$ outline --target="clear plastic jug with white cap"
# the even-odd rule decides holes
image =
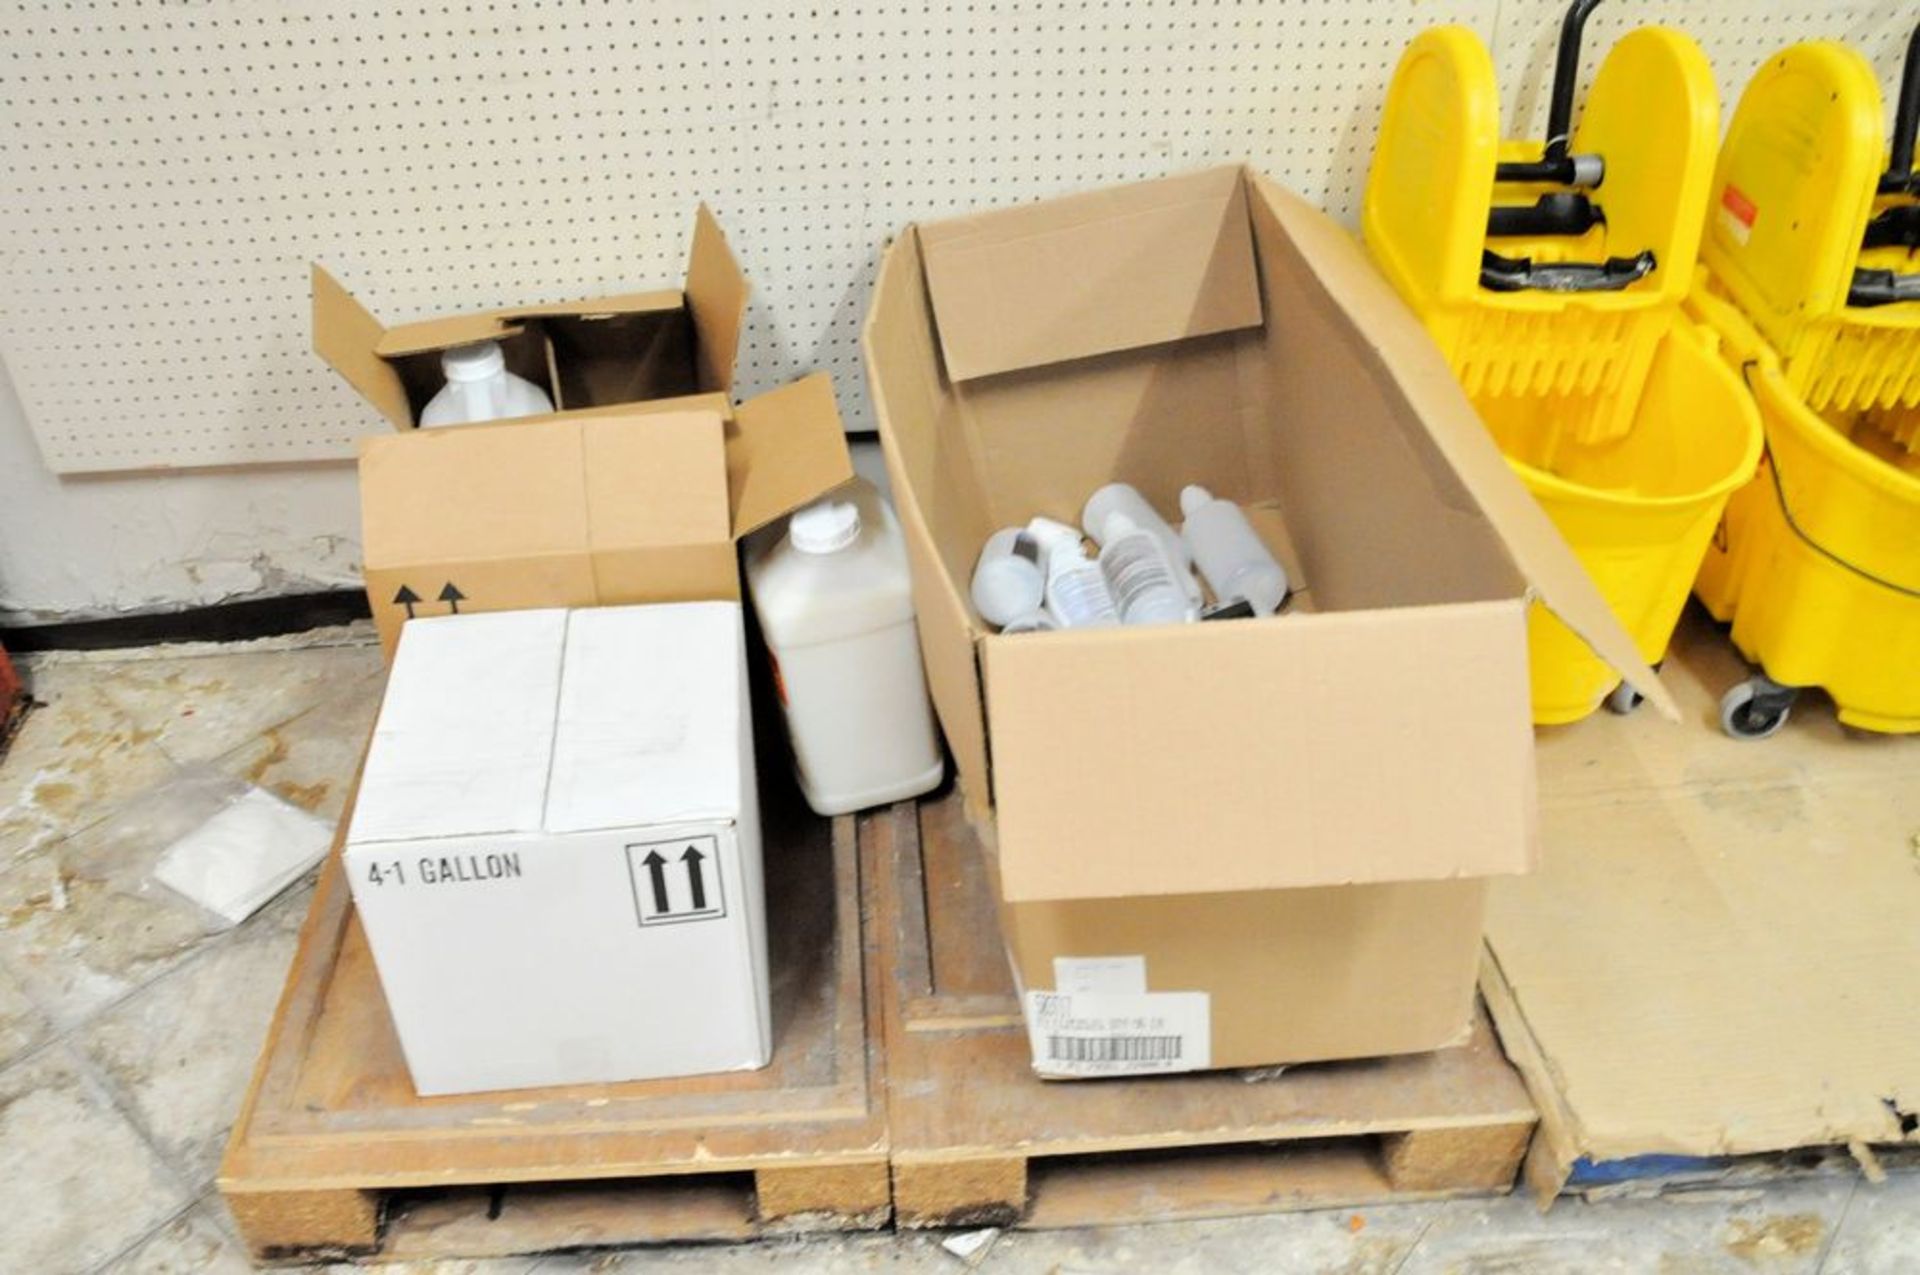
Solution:
[[[749,591],[772,662],[802,791],[810,807],[822,815],[840,814],[914,797],[938,786],[944,776],[944,760],[927,692],[917,637],[904,540],[895,515],[871,484],[858,479],[793,514],[782,533],[760,536],[749,547],[746,568]]]
[[[539,386],[507,370],[500,344],[489,341],[451,348],[442,354],[442,369],[448,381],[425,406],[418,422],[422,428],[466,424],[551,413],[555,410],[551,399]]]
[[[1208,489],[1190,484],[1179,495],[1184,516],[1182,534],[1198,567],[1221,605],[1245,600],[1257,616],[1275,614],[1287,597],[1290,585],[1286,571],[1269,550],[1238,505],[1214,496]]]

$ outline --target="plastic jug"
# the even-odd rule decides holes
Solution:
[[[555,410],[550,397],[539,386],[506,370],[503,352],[496,342],[483,342],[451,348],[442,354],[442,369],[448,381],[425,406],[418,422],[422,428],[474,423],[551,413]]]
[[[1188,546],[1137,488],[1129,484],[1116,482],[1100,487],[1087,501],[1082,512],[1082,524],[1088,536],[1105,548],[1105,530],[1109,517],[1115,513],[1123,513],[1136,526],[1153,534],[1163,547],[1167,561],[1175,570],[1176,579],[1195,608],[1204,600],[1199,582],[1193,573],[1193,562]]]
[[[793,750],[799,784],[810,807],[821,815],[834,815],[914,797],[939,785],[945,768],[921,664],[903,536],[894,514],[871,485],[858,479],[792,515],[782,535],[761,538],[750,548],[746,568],[749,590],[770,656]]]
[[[1122,622],[1101,567],[1087,555],[1080,533],[1072,527],[1044,517],[1035,517],[1028,525],[1027,530],[1045,549],[1045,612],[1056,628],[1111,627]]]
[[[1191,484],[1182,490],[1180,498],[1184,517],[1182,533],[1201,572],[1220,604],[1244,599],[1258,616],[1273,615],[1287,596],[1289,583],[1285,570],[1267,548],[1238,505],[1216,497],[1204,487]]]
[[[994,533],[985,544],[971,581],[970,596],[980,616],[989,623],[1003,628],[1015,619],[1032,613],[1040,607],[1044,598],[1046,578],[1043,552],[1039,539],[1021,527],[1008,527]]]
[[[1197,613],[1177,580],[1181,571],[1170,562],[1160,539],[1149,530],[1136,524],[1127,512],[1110,511],[1103,522],[1099,566],[1110,585],[1113,601],[1124,624],[1137,625],[1187,622],[1196,618]]]

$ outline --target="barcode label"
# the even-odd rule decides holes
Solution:
[[[1044,1076],[1065,1077],[1117,1076],[1205,1069],[1210,1061],[1209,996],[1200,992],[1126,992],[1028,991],[1025,998],[1026,1017],[1036,1072]]]
[[[1182,1052],[1182,1039],[1178,1036],[1103,1037],[1066,1037],[1054,1035],[1048,1037],[1048,1052],[1050,1060],[1073,1062],[1178,1062]]]

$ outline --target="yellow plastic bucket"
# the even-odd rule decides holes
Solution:
[[[1714,336],[1682,320],[1657,345],[1629,430],[1614,439],[1588,442],[1541,427],[1538,413],[1552,410],[1552,403],[1503,398],[1478,400],[1476,405],[1511,464],[1560,530],[1650,664],[1661,660],[1729,496],[1751,477],[1763,443],[1759,415],[1739,379],[1718,355]],[[1544,725],[1575,721],[1593,712],[1617,683],[1617,675],[1552,614],[1536,604],[1529,617],[1533,720]]]
[[[1757,476],[1728,502],[1724,533],[1715,538],[1701,568],[1696,591],[1717,619],[1731,619],[1734,644],[1773,680],[1787,686],[1821,686],[1831,695],[1843,724],[1886,733],[1920,733],[1920,457],[1903,449],[1874,413],[1811,410],[1749,325],[1722,299],[1697,293],[1688,304],[1723,332],[1727,357],[1742,366],[1759,408],[1769,452]]]

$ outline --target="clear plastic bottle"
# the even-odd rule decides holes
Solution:
[[[1013,620],[1036,611],[1043,604],[1045,589],[1044,552],[1040,540],[1024,528],[1008,527],[994,533],[985,544],[972,576],[970,593],[977,612],[990,624],[1004,628]]]
[[[1116,482],[1100,487],[1087,501],[1082,512],[1082,525],[1093,540],[1105,546],[1104,528],[1110,513],[1123,513],[1138,527],[1151,532],[1161,544],[1169,564],[1174,568],[1177,582],[1196,609],[1204,598],[1199,582],[1193,573],[1193,562],[1186,544],[1138,489],[1129,484]]]
[[[1122,622],[1101,567],[1088,556],[1077,529],[1044,517],[1032,519],[1028,529],[1046,549],[1046,612],[1060,628],[1109,627]]]
[[[442,369],[448,381],[423,408],[419,423],[422,428],[465,424],[552,413],[555,409],[549,396],[537,385],[506,370],[503,352],[496,342],[483,342],[451,348],[442,354]]]
[[[1191,484],[1182,490],[1180,498],[1184,518],[1182,534],[1200,571],[1220,604],[1244,599],[1260,617],[1274,614],[1288,595],[1289,583],[1285,569],[1273,556],[1238,505],[1216,497],[1204,487]]]
[[[921,665],[903,536],[894,514],[870,483],[857,479],[828,498],[795,512],[782,535],[758,539],[749,550],[746,569],[749,588],[772,661],[803,795],[817,814],[834,815],[914,797],[939,785],[945,767]]]
[[[1197,610],[1185,593],[1158,537],[1138,524],[1124,511],[1110,511],[1103,522],[1099,562],[1124,625],[1140,625],[1187,622],[1196,618]]]

